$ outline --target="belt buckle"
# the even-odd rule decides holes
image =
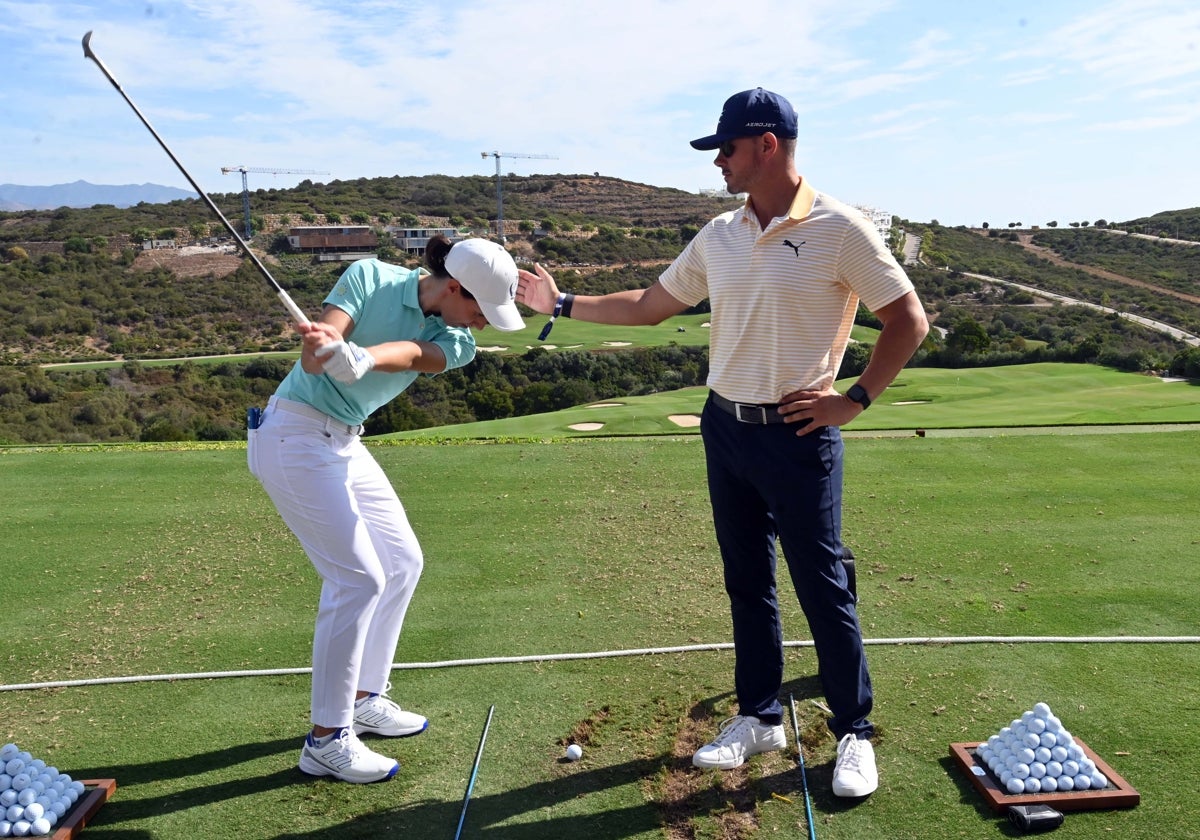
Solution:
[[[735,416],[738,421],[743,423],[758,424],[764,425],[768,423],[766,407],[761,405],[749,404],[735,403]],[[750,409],[757,410],[758,414],[756,418],[752,412],[749,419],[743,416],[743,409]]]

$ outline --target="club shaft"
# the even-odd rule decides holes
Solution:
[[[482,731],[473,766],[465,793],[463,804],[454,840],[459,840],[463,827],[468,807],[477,775],[485,744],[495,708],[494,703],[490,708]]]
[[[796,742],[798,760],[801,772],[803,792],[806,811],[806,819],[809,831],[809,840],[816,840],[815,826],[813,819],[810,799],[806,776],[802,745],[796,712],[795,700],[793,695],[789,695],[789,705]]]
[[[235,228],[190,174],[100,59],[90,47],[91,30],[83,37],[83,46],[85,57],[91,59],[127,103],[200,197],[218,218],[256,268],[272,287],[297,324],[309,324],[309,319],[274,278],[258,256],[254,254]]]

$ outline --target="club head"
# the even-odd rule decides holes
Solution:
[[[93,33],[90,29],[83,37],[82,42],[85,58],[90,58],[95,59],[94,53],[92,51],[89,43]]]

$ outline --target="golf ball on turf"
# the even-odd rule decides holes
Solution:
[[[570,744],[566,750],[566,756],[568,760],[573,761],[579,760],[582,756],[583,752],[581,747],[577,744]]]

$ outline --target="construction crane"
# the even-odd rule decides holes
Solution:
[[[498,212],[497,217],[497,231],[502,244],[506,241],[504,233],[503,201],[501,169],[501,158],[552,159],[558,159],[552,156],[541,154],[529,154],[493,151],[481,153],[482,158],[494,157],[496,161],[496,181]]]
[[[242,183],[242,198],[244,217],[244,237],[247,242],[251,239],[253,234],[247,178],[247,173],[268,174],[289,174],[326,175],[330,173],[309,170],[238,166],[221,167],[222,174],[227,174],[240,171]]]

